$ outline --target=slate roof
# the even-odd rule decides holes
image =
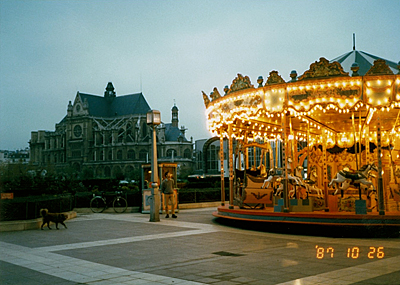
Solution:
[[[333,59],[329,61],[332,62],[336,61],[340,63],[346,73],[348,71],[350,76],[352,74],[351,67],[354,62],[357,62],[360,68],[358,74],[361,76],[365,75],[366,73],[371,67],[376,59],[383,59],[393,72],[395,74],[397,74],[399,70],[398,71],[397,63],[365,52],[363,51],[353,50],[348,52]]]
[[[128,115],[135,114],[145,114],[151,109],[144,97],[142,93],[132,94],[113,97],[106,97],[82,93],[78,93],[82,101],[83,102],[87,101],[89,109],[89,115],[97,117],[111,117]]]
[[[185,142],[189,141],[186,138],[182,133],[178,127],[174,127],[171,123],[167,123],[169,124],[165,124],[165,140],[168,141],[178,141],[178,140],[181,136],[184,142]]]

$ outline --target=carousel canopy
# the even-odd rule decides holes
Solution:
[[[398,64],[392,61],[378,57],[379,56],[372,55],[363,51],[353,50],[350,52],[348,52],[333,59],[329,62],[333,62],[338,61],[342,67],[344,71],[351,73],[351,68],[354,63],[358,63],[359,69],[358,74],[361,76],[365,75],[368,70],[374,65],[374,61],[378,59],[383,59],[395,75],[399,72]]]
[[[355,50],[348,54],[331,61],[321,58],[310,65],[309,69],[300,76],[293,70],[290,76],[292,80],[288,82],[284,81],[277,71],[271,71],[265,82],[262,76],[258,77],[257,84],[253,84],[248,76],[238,75],[230,86],[225,86],[223,93],[215,87],[209,95],[203,92],[203,97],[206,108],[207,124],[211,133],[216,136],[233,137],[237,139],[249,139],[278,140],[284,137],[306,140],[313,144],[319,144],[326,143],[328,148],[335,146],[347,148],[353,145],[357,141],[368,141],[376,143],[378,139],[376,130],[381,130],[383,146],[388,145],[392,139],[400,135],[400,73],[394,62],[388,61]],[[341,60],[343,64],[357,62],[359,66],[352,66],[350,71],[345,70],[337,59]]]

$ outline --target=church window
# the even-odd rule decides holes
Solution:
[[[172,149],[168,149],[167,152],[167,157],[172,157],[172,156],[176,157],[177,155],[177,154],[176,150]]]
[[[127,153],[127,157],[130,161],[131,160],[135,159],[135,151],[131,149],[130,150],[129,149]]]
[[[147,126],[146,122],[143,122],[142,125],[142,138],[146,137],[147,135]]]
[[[139,155],[139,160],[144,161],[146,161],[147,162],[149,157],[148,156],[148,152],[145,150],[140,150]]]
[[[117,153],[117,160],[122,160],[122,150],[118,150]]]
[[[73,130],[74,136],[77,137],[81,137],[82,133],[82,127],[79,125],[75,125],[74,129]]]
[[[108,157],[107,158],[108,160],[112,160],[112,150],[109,150],[108,153]]]
[[[190,149],[185,149],[184,154],[184,158],[191,159],[192,157]]]
[[[104,171],[105,177],[110,177],[111,175],[111,171],[110,167],[106,166],[108,167],[105,167]]]
[[[127,134],[126,141],[129,142],[134,142],[134,138],[132,132],[132,131],[130,128],[128,131],[127,129]]]
[[[118,132],[118,143],[122,143],[123,142],[124,134],[124,130],[122,129],[121,128]]]

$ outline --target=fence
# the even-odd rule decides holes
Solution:
[[[40,209],[47,208],[51,212],[64,212],[71,211],[74,206],[74,201],[73,196],[69,194],[57,196],[33,196],[29,197],[17,198],[10,200],[0,200],[0,221],[23,220],[34,219],[40,217]]]
[[[70,194],[38,196],[20,197],[9,200],[0,200],[0,221],[23,220],[35,219],[40,217],[40,209],[46,208],[51,212],[67,212],[72,210],[75,208],[87,208],[90,206],[90,202],[93,196],[93,192],[76,192],[75,195]],[[179,203],[190,203],[213,202],[221,200],[221,189],[186,189],[179,189]],[[128,191],[123,194],[127,200],[130,207],[141,207],[142,203],[142,196],[140,191]],[[228,201],[229,197],[229,191],[225,190],[226,195],[225,200]]]

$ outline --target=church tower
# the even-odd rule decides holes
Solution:
[[[174,105],[172,109],[171,108],[172,114],[172,120],[171,122],[173,127],[178,127],[179,120],[178,117],[178,111],[179,111],[175,104]]]
[[[115,89],[112,83],[113,82],[108,82],[108,85],[107,83],[106,89],[104,93],[104,97],[107,98],[112,98],[116,97],[116,92],[114,91]]]

